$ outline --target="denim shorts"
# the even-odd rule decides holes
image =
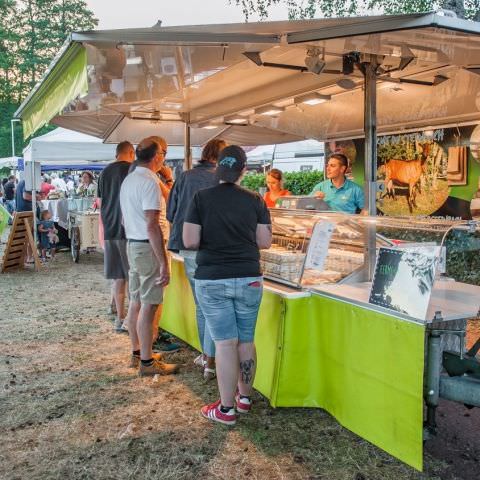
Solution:
[[[195,279],[195,289],[198,301],[212,337],[214,341],[237,339],[242,343],[253,342],[258,313],[263,291],[263,277],[246,277],[244,278],[237,278],[214,280],[201,280]]]

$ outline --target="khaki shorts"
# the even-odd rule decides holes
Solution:
[[[158,305],[163,303],[163,287],[155,283],[160,274],[158,261],[149,243],[135,242],[128,242],[127,248],[128,260],[130,268],[129,273],[129,288],[130,300],[140,302],[144,304]]]

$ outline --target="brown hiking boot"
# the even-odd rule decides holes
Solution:
[[[158,360],[154,359],[152,365],[146,366],[140,363],[139,371],[139,375],[142,376],[167,375],[175,374],[178,370],[178,365],[174,364],[168,364]]]
[[[139,356],[131,355],[130,359],[130,363],[128,368],[139,368],[141,361]],[[152,358],[158,360],[162,360],[163,358],[162,354],[158,353],[153,353]]]

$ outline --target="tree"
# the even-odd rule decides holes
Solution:
[[[21,102],[41,78],[51,61],[62,45],[70,32],[95,28],[98,22],[83,0],[0,0],[0,14],[2,21],[0,28],[0,157],[11,155],[10,136],[10,119]],[[16,130],[16,137],[19,141],[16,152],[22,148],[21,136]],[[42,134],[44,130],[37,133]]]
[[[13,0],[0,0],[0,14],[2,18],[0,25],[0,103],[9,101],[15,97],[15,77],[16,49],[20,38],[17,31],[16,13],[16,2]]]
[[[336,16],[349,16],[361,13],[375,8],[386,14],[412,13],[436,10],[440,8],[453,11],[461,18],[480,20],[480,0],[405,0],[401,2],[397,0],[229,0],[241,7],[246,19],[252,14],[256,14],[262,18],[267,18],[269,8],[276,4],[283,4],[287,7],[289,19],[313,18],[317,16],[331,17]]]

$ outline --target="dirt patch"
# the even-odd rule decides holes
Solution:
[[[240,419],[236,428],[232,430],[208,423],[199,416],[199,409],[204,403],[217,398],[216,384],[204,384],[192,362],[196,352],[186,347],[180,352],[170,355],[170,359],[183,365],[180,375],[158,380],[140,378],[126,366],[129,349],[127,336],[113,334],[111,319],[106,313],[109,296],[108,286],[102,277],[102,257],[98,254],[82,255],[79,265],[73,264],[67,254],[60,254],[57,259],[39,273],[28,272],[0,275],[0,290],[2,294],[0,352],[0,459],[2,479],[186,479],[225,479],[230,478],[267,479],[381,480],[463,478],[460,470],[454,472],[447,456],[427,453],[424,474],[415,471],[340,426],[332,417],[319,409],[272,409],[264,398],[256,393],[254,413]],[[467,459],[457,459],[466,465]]]

